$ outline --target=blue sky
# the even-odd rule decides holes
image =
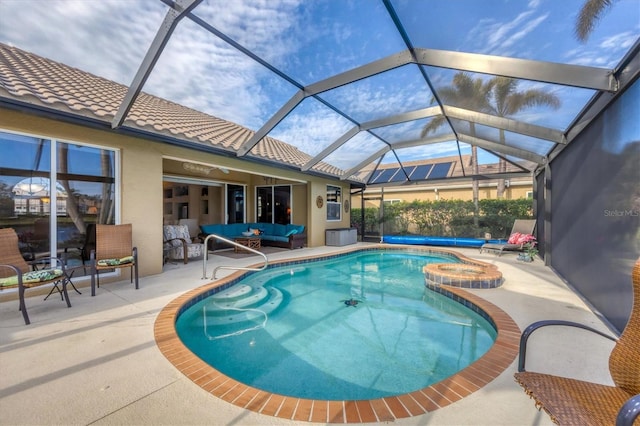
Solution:
[[[640,0],[618,0],[602,18],[587,43],[580,44],[573,35],[574,20],[584,0],[395,0],[391,1],[415,47],[477,53],[608,68],[614,67],[640,35]],[[237,0],[206,0],[195,10],[195,14],[304,86],[406,49],[381,0]],[[0,41],[64,63],[126,85],[130,83],[168,8],[157,0],[0,0]],[[296,92],[296,88],[189,20],[182,20],[142,90],[256,130]],[[431,95],[415,66],[402,68],[321,94],[322,98],[346,111],[352,119],[362,122],[433,105]],[[307,99],[270,134],[314,156],[355,124],[312,99]],[[563,131],[592,96],[593,91],[522,81],[520,89],[536,88],[555,93],[563,103],[558,112],[542,108],[528,110],[513,118]],[[346,169],[385,145],[366,133],[334,153],[333,163]],[[422,125],[407,123],[379,131],[388,140],[407,140],[417,137]],[[405,158],[457,154],[454,144],[441,144],[405,150]],[[435,88],[448,84],[456,71],[424,67]]]

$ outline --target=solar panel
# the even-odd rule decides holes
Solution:
[[[452,162],[449,162],[445,163],[439,163],[434,165],[433,169],[430,174],[429,173],[428,179],[435,179],[444,178],[447,176],[452,164]]]
[[[373,183],[378,177],[382,172],[382,170],[378,170],[380,169],[374,171],[369,180],[368,183]]]
[[[384,183],[389,182],[392,177],[398,172],[399,168],[394,168],[392,169],[384,169],[384,171],[371,183]]]
[[[411,174],[416,167],[414,166],[410,166],[412,167],[404,167],[406,174],[401,170],[403,169],[399,169],[397,173],[391,178],[389,182],[395,182],[402,181],[406,180],[406,175],[411,175]]]
[[[421,165],[416,167],[410,177],[413,180],[421,180],[426,179],[426,177],[429,173],[430,172],[433,165],[429,164],[430,165]]]

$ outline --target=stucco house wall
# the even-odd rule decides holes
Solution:
[[[305,175],[297,172],[190,149],[65,122],[9,109],[0,109],[0,129],[72,142],[76,142],[120,150],[120,168],[118,172],[120,195],[117,223],[133,223],[133,244],[139,248],[140,272],[142,276],[161,273],[163,264],[162,244],[163,206],[163,159],[172,158],[204,164],[211,164],[259,176],[276,176],[282,179],[295,181],[292,187],[293,197],[293,222],[307,225],[308,247],[324,245],[324,229],[348,226],[350,213],[342,212],[342,220],[338,222],[326,222],[326,204],[321,208],[317,207],[315,201],[318,196],[326,197],[326,185],[342,186],[342,193],[348,197],[349,185],[341,182]],[[255,183],[249,178],[247,192],[247,221],[255,220]],[[240,180],[240,172],[233,180]],[[190,175],[187,170],[183,175]]]

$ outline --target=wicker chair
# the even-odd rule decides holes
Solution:
[[[138,257],[137,248],[132,245],[132,224],[114,225],[106,225],[96,224],[96,249],[92,250],[90,255],[91,275],[91,296],[95,296],[96,282],[96,276],[99,285],[99,275],[100,271],[111,270],[125,268],[131,268],[131,282],[135,281],[135,289],[139,289],[138,270]]]
[[[632,425],[640,414],[640,258],[634,266],[632,275],[633,289],[635,295],[631,315],[623,332],[618,339],[584,325],[566,321],[542,321],[532,324],[523,332],[520,343],[519,372],[515,374],[515,379],[536,402],[536,406],[545,410],[550,416],[552,421],[558,424],[593,425]],[[590,331],[615,341],[615,346],[609,357],[609,371],[616,386],[610,386],[545,374],[525,371],[526,344],[530,335],[539,328],[554,325],[577,327]]]
[[[0,229],[0,290],[11,288],[18,288],[19,300],[19,309],[22,313],[26,325],[31,324],[27,311],[24,298],[25,290],[31,288],[51,283],[62,285],[62,292],[68,308],[71,306],[67,290],[67,285],[68,281],[64,264],[60,259],[47,257],[38,259],[39,264],[48,264],[52,268],[32,271],[30,266],[24,259],[19,249],[18,237],[14,229],[10,228]]]

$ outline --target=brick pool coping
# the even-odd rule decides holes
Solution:
[[[369,400],[339,401],[315,400],[278,395],[249,386],[230,378],[209,365],[194,354],[183,344],[176,332],[175,324],[180,313],[190,305],[215,291],[235,284],[247,272],[237,272],[225,278],[202,286],[187,292],[172,301],[161,310],[154,324],[154,334],[157,346],[166,358],[181,372],[205,391],[225,401],[245,409],[266,415],[298,421],[333,423],[361,423],[393,421],[397,419],[418,416],[451,404],[484,387],[510,366],[518,352],[520,330],[516,323],[500,308],[476,295],[462,289],[453,287],[440,287],[437,291],[482,313],[496,328],[497,336],[493,345],[481,358],[457,373],[441,381],[419,390],[405,394]],[[380,248],[389,249],[413,249],[420,252],[445,253],[458,257],[463,263],[492,266],[466,257],[453,251],[409,246],[387,245],[382,244],[368,248],[357,248],[344,250],[328,256],[313,256],[273,262],[269,265],[297,263],[359,251],[375,250]]]

